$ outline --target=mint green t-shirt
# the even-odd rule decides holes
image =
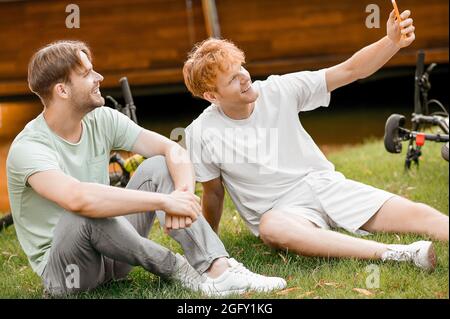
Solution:
[[[18,239],[33,269],[37,274],[42,275],[43,271],[48,260],[54,229],[60,218],[66,211],[57,204],[42,197],[35,192],[27,182],[28,178],[35,173],[50,170],[59,170],[83,182],[109,184],[109,175],[108,171],[110,150],[131,150],[142,128],[121,113],[108,107],[99,107],[86,115],[82,121],[82,134],[79,143],[71,143],[56,135],[48,126],[42,113],[26,125],[14,140],[9,151],[7,162],[7,176],[9,197],[13,218]]]

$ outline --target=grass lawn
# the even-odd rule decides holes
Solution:
[[[260,273],[281,276],[287,279],[288,287],[284,291],[266,294],[260,293],[246,293],[245,298],[449,298],[449,286],[448,243],[435,242],[435,246],[438,257],[438,265],[434,272],[430,274],[418,269],[409,263],[389,263],[362,261],[348,259],[306,258],[290,253],[273,250],[265,246],[247,230],[229,198],[227,196],[221,226],[221,237],[231,256],[244,263],[250,270]],[[448,173],[448,163],[440,158],[440,145],[427,143],[424,148],[420,169],[412,169],[408,174],[403,171],[404,152],[400,155],[389,154],[385,151],[381,141],[368,141],[362,145],[345,149],[329,154],[328,158],[335,164],[336,169],[348,177],[401,195],[410,199],[428,204],[447,214],[449,194]],[[39,277],[32,272],[15,236],[14,227],[10,227],[0,234],[0,298],[42,298],[42,287]],[[176,283],[164,281],[140,268],[136,267],[125,281],[108,284],[89,293],[79,294],[76,298],[204,298],[201,294],[188,291]],[[389,243],[408,243],[425,238],[413,235],[376,234],[369,237],[374,240]],[[150,238],[176,251],[181,252],[180,246],[173,240],[165,236],[159,227],[153,227]],[[375,269],[373,265],[379,268],[379,288],[370,288],[365,285]],[[236,295],[229,298],[243,298]],[[199,195],[202,189],[198,188]]]

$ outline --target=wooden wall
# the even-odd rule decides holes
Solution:
[[[65,27],[67,1],[53,0],[30,1],[0,2],[0,97],[29,94],[26,79],[27,64],[34,51],[52,41],[60,39],[79,39],[87,42],[93,50],[95,68],[105,76],[104,87],[115,87],[120,77],[126,75],[132,84],[146,86],[182,83],[181,69],[187,54],[195,43],[207,37],[201,0],[110,0],[106,1],[84,0],[75,1],[80,6],[81,29],[69,29]],[[391,8],[390,1],[371,1],[380,6],[382,14],[381,29],[367,29],[365,25],[367,1],[357,0],[244,0],[216,0],[222,37],[231,39],[246,52],[249,70],[256,76],[329,66],[342,61],[360,48],[380,38],[385,35],[385,20]],[[401,52],[390,62],[391,66],[414,65],[416,49],[427,48],[429,60],[448,63],[448,0],[402,0],[398,2],[401,9],[411,8],[415,20],[417,39],[413,46]]]
[[[219,0],[218,5],[219,18],[224,36],[229,36],[246,51],[255,72],[261,74],[276,72],[287,72],[298,69],[326,67],[342,61],[364,46],[376,41],[386,35],[386,22],[392,7],[390,0],[377,1],[347,0],[283,0],[279,1],[267,0],[241,1],[236,7],[234,0]],[[416,51],[420,48],[427,49],[430,59],[448,63],[448,1],[436,0],[397,0],[400,10],[410,9],[413,13],[413,17],[416,28],[416,40],[412,46],[401,51],[388,65],[415,65]],[[366,6],[372,3],[380,6],[380,29],[367,29],[364,21],[370,13],[366,13]]]

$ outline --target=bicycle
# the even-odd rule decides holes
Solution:
[[[128,183],[132,174],[145,159],[144,157],[138,154],[135,154],[124,159],[118,152],[113,152],[110,156],[109,164],[112,169],[109,173],[110,185],[118,187],[125,187]],[[114,98],[108,95],[105,99],[112,103],[112,107],[125,115],[137,124],[138,124],[136,113],[136,109],[131,92],[127,77],[123,77],[119,80],[123,97],[125,102],[125,106],[123,106],[117,102]],[[11,212],[0,218],[0,231],[10,226],[14,223]],[[120,167],[120,171],[115,170],[115,163]]]
[[[448,161],[449,136],[449,115],[447,110],[441,102],[435,99],[428,100],[428,93],[431,88],[430,75],[437,64],[432,62],[424,72],[424,66],[425,54],[423,50],[419,50],[417,57],[415,80],[414,105],[414,113],[412,113],[412,129],[409,130],[404,127],[406,121],[404,116],[400,114],[393,114],[387,119],[385,127],[384,144],[387,151],[391,153],[402,153],[402,141],[409,141],[405,162],[405,169],[410,169],[412,162],[419,166],[419,159],[422,154],[422,149],[426,140],[445,143],[441,149],[441,155],[444,160]],[[425,128],[430,125],[439,127],[443,132],[431,133],[425,133],[420,130]],[[433,104],[439,106],[442,110],[430,113],[429,106]]]

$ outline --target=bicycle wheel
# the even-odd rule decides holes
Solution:
[[[392,114],[386,122],[384,140],[384,144],[387,151],[391,153],[401,153],[402,149],[402,145],[401,143],[402,139],[399,133],[399,128],[405,124],[405,116],[397,114]]]

